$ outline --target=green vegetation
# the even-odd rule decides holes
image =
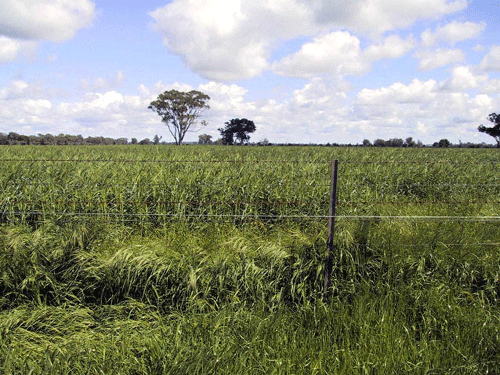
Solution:
[[[500,198],[500,155],[496,149],[417,149],[296,147],[150,146],[90,147],[6,147],[0,148],[0,370],[7,374],[200,374],[204,373],[239,374],[476,374],[496,373],[500,367],[500,253],[500,220],[475,220],[497,216]],[[331,159],[340,160],[332,297],[328,303],[321,301],[327,222]]]

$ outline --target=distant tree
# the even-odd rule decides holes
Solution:
[[[152,144],[151,140],[148,138],[146,138],[142,140],[138,143],[141,145],[148,145]]]
[[[131,140],[131,144],[133,144],[133,145],[138,143],[138,142],[137,138],[132,138]]]
[[[238,140],[240,145],[246,142],[250,139],[249,133],[255,132],[256,128],[254,122],[245,118],[241,119],[236,118],[229,121],[225,123],[225,128],[219,128],[220,133],[224,144],[229,145],[233,145],[235,140]]]
[[[451,143],[446,139],[441,139],[438,144],[438,147],[443,148],[445,148],[450,147]]]
[[[160,142],[162,138],[162,136],[159,136],[156,134],[153,139],[153,144],[156,145],[160,144]]]
[[[386,142],[382,139],[376,139],[373,144],[373,146],[378,147],[385,147]]]
[[[388,141],[386,141],[386,146],[393,147],[403,147],[404,143],[404,142],[402,139],[398,138],[393,138]]]
[[[48,133],[44,135],[40,134],[39,135],[40,139],[41,137],[40,144],[43,145],[52,145],[56,143],[55,138],[52,134]]]
[[[182,92],[175,90],[170,90],[163,93],[158,96],[157,100],[151,102],[148,108],[158,113],[167,127],[174,139],[177,145],[181,145],[187,131],[194,126],[198,117],[209,107],[207,103],[210,97],[202,92],[194,90],[187,92]],[[205,126],[207,121],[202,121],[201,125]]]
[[[218,129],[221,135],[220,142],[224,145],[233,145],[234,143],[234,133],[228,129],[228,126],[224,127],[226,128],[220,128]]]
[[[128,143],[128,142],[127,138],[120,138],[116,139],[116,144],[121,145],[127,145]]]
[[[412,137],[408,137],[407,139],[406,137],[405,144],[403,144],[407,147],[416,147],[416,144]]]
[[[212,136],[207,134],[201,134],[203,135],[199,135],[199,139],[198,143],[201,144],[210,144],[212,143],[211,138],[212,140]]]
[[[18,134],[18,133],[13,132],[9,132],[7,136],[8,140],[9,140],[9,144],[20,145],[24,145],[29,144],[29,140],[28,136]]]
[[[362,144],[363,144],[364,147],[369,147],[373,145],[371,143],[368,139],[364,139]]]
[[[269,140],[266,138],[264,138],[264,139],[258,142],[257,145],[262,146],[269,146],[270,144]]]
[[[497,143],[497,148],[500,148],[500,114],[492,113],[490,114],[489,115],[488,120],[495,124],[493,127],[487,127],[483,125],[478,126],[478,131],[489,135],[493,137]]]
[[[1,133],[0,134],[0,145],[7,145],[9,144],[9,140],[7,134]]]

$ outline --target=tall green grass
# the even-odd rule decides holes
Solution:
[[[500,197],[499,153],[494,150],[438,150],[341,148],[205,147],[6,147],[0,149],[0,173],[0,367],[4,373],[147,374],[212,373],[279,374],[497,373],[500,366],[499,310],[500,272],[499,253],[500,222],[488,221],[410,219],[405,216],[449,216],[470,217],[497,216]],[[327,304],[321,301],[327,231],[326,218],[329,202],[330,160],[340,159],[337,215],[361,217],[337,219],[331,300]]]

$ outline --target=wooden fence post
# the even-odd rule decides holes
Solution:
[[[337,182],[338,160],[334,160],[332,163],[331,179],[330,194],[330,202],[329,213],[328,230],[327,249],[325,263],[324,281],[323,292],[323,301],[326,302],[329,300],[330,294],[331,276],[333,264],[334,237],[335,227],[335,218],[337,194]]]

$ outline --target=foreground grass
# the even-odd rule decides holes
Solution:
[[[143,374],[214,373],[268,374],[437,373],[495,373],[500,365],[499,309],[497,299],[500,272],[497,249],[493,247],[451,249],[441,246],[422,251],[409,246],[394,254],[385,242],[369,248],[359,246],[338,248],[332,300],[325,305],[320,298],[324,253],[323,227],[312,228],[308,234],[295,228],[262,230],[261,226],[247,226],[244,232],[236,226],[196,228],[180,224],[146,238],[119,226],[97,226],[98,232],[77,224],[63,228],[47,223],[43,228],[4,226],[1,231],[3,308],[0,314],[0,362],[3,373]]]
[[[321,299],[327,231],[325,220],[310,218],[285,218],[293,214],[324,215],[328,209],[329,162],[334,156],[342,160],[338,214],[344,215],[435,216],[498,216],[499,184],[497,150],[383,150],[291,148],[23,148],[3,148],[3,157],[15,159],[115,159],[113,163],[14,161],[0,166],[1,201],[0,232],[0,372],[8,374],[203,374],[207,373],[264,374],[496,374],[500,370],[499,302],[500,280],[499,243],[500,229],[498,222],[371,219],[338,220],[331,298],[326,304]],[[207,160],[232,159],[233,164],[128,163],[132,158],[165,160],[178,158]],[[205,214],[246,214],[249,219],[204,220]],[[282,216],[279,220],[252,219],[253,213]],[[413,163],[389,164],[370,162],[388,160],[404,162],[411,156]],[[161,221],[155,214],[182,213]],[[100,215],[84,216],[64,215],[74,211]],[[143,212],[140,218],[114,215]],[[16,212],[39,211],[33,215],[18,216]],[[275,164],[258,164],[261,159],[275,160]]]
[[[329,305],[308,305],[292,310],[282,307],[269,311],[258,307],[248,308],[231,305],[214,312],[160,315],[153,307],[131,300],[118,305],[89,308],[66,306],[54,307],[44,306],[18,308],[8,312],[8,317],[1,316],[3,373],[82,373],[144,374],[215,373],[272,374],[311,373],[315,374],[390,373],[497,373],[499,362],[498,317],[476,302],[470,300],[467,307],[461,307],[460,299],[444,295],[438,287],[423,291],[419,304],[426,303],[425,311],[418,312],[416,307],[409,309],[408,297],[395,296],[388,292],[373,303],[373,296],[363,292],[348,303],[336,299]]]

